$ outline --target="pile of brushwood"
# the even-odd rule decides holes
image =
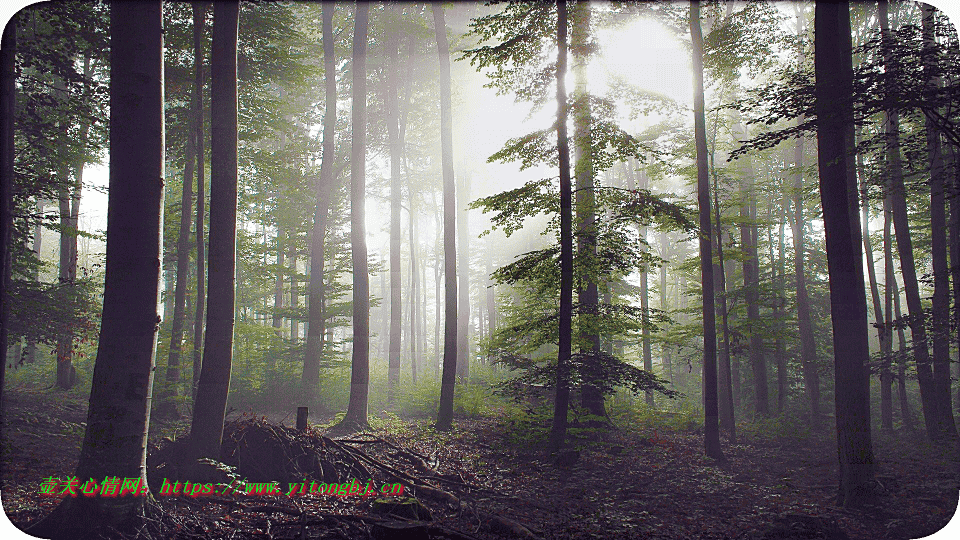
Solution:
[[[157,496],[160,511],[148,518],[148,536],[168,538],[213,538],[238,534],[243,537],[283,538],[361,539],[365,538],[410,540],[500,538],[540,538],[539,530],[481,509],[471,502],[471,495],[497,496],[493,490],[469,483],[457,475],[438,474],[436,461],[385,437],[361,433],[333,439],[312,428],[301,430],[269,423],[263,418],[244,418],[226,423],[219,460],[203,460],[202,466],[187,462],[187,439],[164,439],[150,447],[147,462],[150,491]],[[198,477],[209,487],[191,495],[172,495],[164,482]],[[356,483],[360,490],[350,494],[331,495],[330,484]],[[275,483],[278,489],[269,495],[258,487]],[[403,486],[400,494],[396,484]]]

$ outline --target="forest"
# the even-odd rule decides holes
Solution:
[[[599,538],[805,540],[948,538],[959,532],[960,448],[960,42],[954,23],[933,5],[902,1],[613,1],[365,2],[60,0],[28,5],[11,16],[0,42],[0,336],[0,494],[11,534],[55,539],[580,539]]]

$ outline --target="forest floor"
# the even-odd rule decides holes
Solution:
[[[498,418],[458,419],[452,432],[437,433],[426,419],[394,419],[363,435],[346,438],[373,463],[386,463],[390,456],[419,455],[436,476],[425,476],[407,467],[408,473],[456,495],[453,500],[418,495],[434,518],[429,529],[409,524],[408,538],[643,538],[764,539],[798,538],[903,539],[924,537],[941,529],[956,512],[960,487],[960,453],[956,447],[933,446],[905,433],[874,435],[877,473],[876,502],[855,511],[836,506],[837,446],[829,432],[775,437],[745,436],[736,444],[723,444],[728,461],[720,465],[702,454],[702,435],[695,429],[613,429],[603,432],[600,441],[584,446],[560,467],[535,444],[521,442],[525,435]],[[53,509],[60,499],[39,495],[39,486],[46,477],[69,477],[75,469],[86,417],[86,401],[73,394],[41,389],[14,388],[4,391],[3,508],[12,522],[23,529]],[[329,497],[248,496],[240,500],[175,497],[159,498],[163,514],[183,528],[177,538],[368,538],[381,519],[371,514],[372,499]],[[286,415],[268,415],[250,423],[291,434],[291,428],[274,428]],[[378,454],[377,445],[405,450]],[[329,440],[310,430],[313,441]]]

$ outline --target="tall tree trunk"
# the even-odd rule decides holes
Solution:
[[[198,385],[190,436],[195,456],[218,459],[230,379],[234,331],[238,169],[237,138],[238,113],[237,86],[237,42],[239,2],[214,2],[214,19],[211,61],[211,163],[208,300],[202,369]]]
[[[881,373],[880,377],[881,389],[881,425],[884,430],[893,431],[893,417],[892,388],[893,375],[891,371],[892,349],[893,303],[893,292],[895,288],[895,272],[892,252],[890,196],[886,193],[883,204],[883,214],[884,222],[883,229],[884,279],[884,310],[885,318],[882,325],[884,336],[881,353]],[[881,9],[885,9],[885,4],[881,2]]]
[[[444,274],[445,284],[444,349],[440,400],[436,428],[441,431],[449,430],[452,426],[457,360],[457,315],[458,311],[456,253],[456,187],[453,166],[451,85],[449,49],[447,38],[442,4],[438,2],[430,2],[434,17],[435,31],[440,67],[441,132],[443,192]]]
[[[487,277],[486,282],[486,300],[488,331],[488,336],[492,337],[496,333],[497,323],[496,292],[495,283],[491,277],[493,270],[493,253],[492,242],[488,240],[487,245],[487,251],[485,273]],[[492,358],[486,359],[492,363]]]
[[[794,153],[793,212],[791,225],[794,248],[794,264],[796,288],[796,308],[801,350],[801,362],[805,391],[810,409],[810,424],[818,427],[820,420],[820,392],[817,348],[812,323],[809,297],[807,286],[805,262],[806,252],[806,226],[803,211],[803,172],[804,138],[800,136],[795,140]],[[797,12],[797,37],[804,36],[803,22],[805,18],[800,4],[795,4]],[[805,61],[801,55],[800,63]],[[802,117],[797,122],[803,122]]]
[[[652,359],[651,342],[649,324],[650,319],[649,306],[649,294],[648,273],[645,268],[640,274],[640,294],[641,310],[643,314],[644,324],[641,330],[641,341],[643,368],[647,372],[652,373]],[[638,187],[641,189],[649,189],[647,176],[645,171],[642,170],[638,172]],[[652,390],[645,391],[645,400],[648,407],[653,408],[655,407],[654,395]],[[647,238],[647,227],[641,226],[638,231],[640,238],[645,241]]]
[[[458,276],[458,321],[457,344],[457,378],[467,384],[470,371],[469,366],[471,355],[470,339],[470,324],[469,241],[469,213],[466,208],[469,204],[470,192],[470,176],[468,171],[460,175],[457,193],[457,225],[458,241],[457,250],[459,271]]]
[[[563,446],[566,434],[570,384],[569,371],[572,348],[573,280],[573,236],[572,183],[570,173],[570,160],[567,127],[567,98],[565,84],[565,78],[567,71],[567,11],[566,0],[557,0],[558,19],[557,32],[558,51],[557,64],[557,117],[560,194],[560,265],[561,269],[558,331],[559,345],[556,375],[556,392],[553,417],[548,446],[552,451],[557,451]]]
[[[434,349],[434,374],[439,375],[441,371],[441,359],[443,351],[441,344],[441,319],[440,314],[443,310],[444,295],[442,293],[442,289],[443,263],[441,255],[442,237],[443,233],[442,220],[442,210],[440,204],[435,201],[435,213],[434,211],[436,236],[435,245],[434,267],[435,287],[435,300]]]
[[[205,256],[204,223],[205,187],[204,162],[205,158],[203,100],[202,94],[204,85],[202,40],[204,35],[207,2],[196,1],[192,3],[195,77],[194,81],[192,111],[194,122],[196,150],[197,194],[196,225],[197,277],[197,297],[194,324],[192,389],[191,397],[195,401],[201,371],[205,299]]]
[[[102,322],[83,443],[75,476],[82,481],[112,477],[138,479],[139,494],[147,493],[145,460],[157,336],[159,292],[164,161],[162,15],[161,2],[118,2],[111,4],[110,162],[105,284]],[[70,539],[112,529],[130,532],[140,525],[149,496],[65,498],[52,513],[28,530],[33,536]]]
[[[874,318],[877,330],[880,349],[882,355],[889,350],[888,342],[890,335],[884,324],[884,318],[876,273],[869,227],[870,220],[868,190],[862,156],[859,152],[856,157],[857,169],[860,173],[861,221],[863,245],[874,312]],[[889,363],[885,360],[881,367],[881,422],[884,429],[892,429],[892,405],[889,382]]]
[[[409,238],[411,249],[410,269],[411,279],[410,301],[411,305],[410,316],[410,351],[411,375],[413,384],[417,383],[419,373],[418,356],[418,319],[421,306],[419,292],[420,288],[418,266],[420,264],[417,250],[416,223],[413,197],[409,201],[410,208],[409,213]],[[408,175],[408,193],[412,186]]]
[[[386,45],[388,60],[386,67],[387,87],[384,95],[390,160],[391,190],[389,271],[390,275],[390,316],[388,366],[388,398],[392,401],[395,397],[400,378],[401,332],[402,304],[401,291],[402,287],[401,274],[401,206],[402,199],[400,171],[402,150],[399,132],[398,85],[399,66],[398,61],[399,30],[393,30],[388,33]],[[412,207],[410,213],[412,218]]]
[[[10,300],[8,292],[11,286],[13,209],[14,156],[15,152],[14,137],[14,126],[16,95],[16,39],[17,17],[14,13],[4,29],[0,41],[0,351],[2,351],[2,364],[0,364],[0,430],[5,426],[2,403],[6,366],[6,354],[9,331]],[[0,490],[3,486],[5,450],[0,444]]]
[[[289,245],[288,258],[290,262],[289,272],[290,286],[290,306],[292,315],[290,321],[290,339],[295,345],[299,340],[300,335],[298,314],[299,302],[298,260],[297,243],[295,236],[291,235]]]
[[[367,426],[367,415],[369,380],[369,282],[365,225],[365,158],[367,114],[366,107],[366,56],[369,6],[367,2],[359,1],[356,5],[355,28],[353,42],[353,79],[351,185],[351,236],[353,279],[353,338],[351,388],[347,413],[341,424],[348,428],[361,428]]]
[[[660,276],[659,309],[664,312],[669,311],[667,288],[668,290],[667,269],[667,264],[665,263],[660,266]],[[661,360],[667,380],[673,381],[674,377],[671,353],[672,346],[666,343],[661,343]],[[668,245],[669,241],[666,233],[661,233],[660,239],[661,251],[661,257],[666,261],[670,260]],[[729,384],[729,375],[727,381]]]
[[[759,278],[758,233],[756,210],[756,198],[754,188],[754,173],[752,165],[748,165],[748,170],[741,186],[741,195],[743,199],[740,210],[740,216],[742,223],[740,227],[743,257],[744,298],[747,310],[749,337],[749,356],[754,384],[754,404],[756,413],[761,416],[770,416],[766,360],[764,356],[763,332],[759,308]],[[741,126],[741,133],[746,133]]]
[[[949,271],[947,260],[947,231],[946,220],[944,166],[939,132],[934,121],[928,116],[925,121],[927,155],[930,163],[931,245],[934,288],[932,307],[933,374],[934,404],[937,410],[937,438],[957,438],[957,431],[952,407],[950,371],[950,294]],[[934,18],[937,10],[929,4],[923,4],[923,17],[922,26],[924,49],[924,73],[934,70],[935,55]],[[926,91],[934,100],[940,81],[932,75],[927,75]]]
[[[719,200],[719,184],[717,175],[714,171],[713,180],[713,207],[717,231],[715,236],[717,240],[717,263],[713,268],[716,285],[719,289],[719,305],[715,306],[719,311],[721,318],[721,346],[719,352],[720,357],[718,380],[719,384],[718,395],[719,402],[718,406],[720,428],[727,433],[731,443],[735,443],[736,439],[734,392],[731,368],[731,359],[729,321],[729,314],[727,302],[726,269],[723,246],[724,242]]]
[[[171,418],[180,416],[175,399],[179,392],[177,388],[180,378],[180,358],[182,353],[185,310],[186,285],[189,277],[190,227],[192,208],[192,183],[195,166],[195,133],[191,126],[188,130],[187,142],[184,153],[184,166],[182,180],[181,209],[180,229],[177,245],[177,270],[174,297],[174,307],[170,345],[168,354],[164,396],[157,412],[160,417]]]
[[[898,372],[897,376],[898,382],[898,394],[900,405],[902,420],[906,428],[912,432],[915,430],[913,417],[910,411],[909,402],[906,386],[906,366],[909,347],[907,343],[902,325],[897,325],[898,341]],[[898,321],[902,321],[902,315],[900,301],[900,291],[898,287],[895,275],[891,269],[890,274],[891,278],[890,285],[893,289],[892,293],[894,308],[894,318]]]
[[[950,256],[952,287],[954,302],[954,327],[960,333],[960,158],[957,154],[957,148],[953,145],[949,145],[949,165],[947,169],[951,176],[949,196],[950,213],[949,234]],[[960,412],[960,384],[958,384],[956,397],[958,414]],[[958,364],[958,380],[960,380],[960,362]]]
[[[62,178],[63,182],[59,191],[60,233],[59,282],[62,287],[74,287],[76,282],[78,220],[80,196],[85,158],[81,155],[77,162],[64,166]],[[76,382],[76,368],[72,365],[73,349],[73,332],[69,331],[59,337],[56,350],[57,361],[56,378],[56,387],[64,389],[72,388]],[[66,90],[62,78],[55,77],[55,86],[58,94],[66,98]],[[81,127],[80,143],[85,145],[89,126],[85,121]],[[84,60],[84,75],[89,75],[90,61],[89,57]],[[73,174],[73,182],[69,180],[71,170]],[[64,132],[68,127],[64,123]],[[62,150],[66,154],[66,147]]]
[[[693,48],[694,112],[697,165],[697,194],[700,227],[699,240],[702,298],[702,308],[704,348],[703,373],[703,396],[705,416],[704,431],[705,455],[721,461],[725,460],[720,445],[719,428],[716,334],[714,286],[711,241],[711,208],[708,171],[703,80],[703,40],[700,23],[700,1],[692,0],[690,4],[689,23]]]
[[[324,54],[325,109],[323,123],[322,157],[320,175],[314,186],[314,216],[310,239],[310,278],[308,288],[308,314],[307,339],[301,383],[301,389],[305,399],[313,399],[319,384],[320,359],[323,355],[324,337],[326,332],[324,310],[324,247],[330,196],[334,191],[333,186],[335,181],[333,168],[335,144],[336,114],[336,68],[333,29],[334,2],[324,2],[321,7],[322,27],[322,43]]]
[[[274,283],[274,299],[273,310],[271,325],[277,336],[282,336],[282,319],[281,311],[284,306],[284,284],[285,262],[284,230],[279,217],[276,224],[277,225],[276,248],[276,275]],[[278,200],[283,198],[282,193],[278,193]]]
[[[786,356],[782,329],[784,298],[782,294],[783,287],[784,265],[785,219],[785,202],[782,198],[779,205],[777,253],[774,255],[772,228],[769,232],[770,257],[772,270],[772,280],[774,287],[774,295],[773,320],[775,325],[774,338],[775,359],[777,375],[777,414],[783,414],[787,403],[788,391]],[[768,221],[771,221],[772,213],[772,205],[768,210]]]
[[[597,243],[596,203],[594,187],[595,175],[591,152],[591,111],[587,89],[587,67],[589,56],[587,44],[591,29],[591,11],[589,2],[576,2],[569,14],[571,23],[570,44],[575,84],[573,95],[574,155],[576,185],[575,202],[575,219],[577,226],[577,258],[586,266],[591,266],[589,262],[596,259]],[[588,362],[600,352],[599,334],[595,328],[599,298],[598,284],[588,276],[577,283],[578,311],[581,346],[580,353],[585,357],[583,361]],[[606,417],[604,398],[598,387],[598,383],[587,378],[582,382],[581,397],[582,406],[593,416]]]
[[[913,244],[910,231],[903,177],[899,137],[899,113],[892,109],[887,112],[888,134],[886,148],[889,182],[888,189],[892,199],[892,212],[904,289],[906,295],[913,346],[925,424],[928,436],[934,439],[939,436],[939,427],[929,352],[925,324],[925,316],[922,307],[914,257]],[[899,69],[897,60],[892,52],[886,51],[884,61],[888,69],[895,72]]]
[[[835,396],[839,467],[838,503],[847,507],[859,505],[868,497],[873,477],[873,457],[870,431],[867,310],[864,287],[856,182],[848,162],[854,158],[855,149],[848,146],[853,125],[852,97],[852,51],[848,2],[817,4],[815,10],[815,44],[816,106],[818,121],[818,156],[821,195],[829,272],[835,364]]]

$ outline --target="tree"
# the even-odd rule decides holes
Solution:
[[[596,174],[593,158],[593,139],[591,135],[591,109],[590,96],[587,92],[587,66],[590,50],[587,44],[590,33],[591,9],[588,2],[575,2],[570,13],[571,27],[570,44],[574,76],[573,104],[572,108],[574,129],[574,172],[576,184],[575,202],[576,232],[577,241],[576,254],[583,267],[590,268],[597,259],[597,207],[594,185]],[[587,271],[577,276],[577,297],[581,320],[579,327],[579,353],[587,358],[598,356],[600,350],[600,334],[597,322],[599,298],[598,277]],[[598,387],[599,381],[593,380],[593,373],[589,373],[582,382],[581,395],[582,406],[595,416],[606,417],[604,398]]]
[[[947,236],[945,194],[946,185],[945,178],[946,174],[940,141],[940,131],[932,115],[925,117],[926,147],[929,163],[930,189],[931,249],[934,286],[932,311],[933,371],[932,391],[934,395],[932,400],[936,410],[936,438],[957,438],[957,432],[952,407],[950,371],[950,279],[947,258]],[[924,50],[924,73],[926,77],[926,92],[931,102],[935,102],[939,83],[935,74],[937,61],[934,28],[935,7],[924,3],[922,26]]]
[[[13,223],[14,146],[14,116],[16,100],[16,39],[17,17],[14,13],[3,32],[0,41],[0,349],[4,355],[0,369],[0,404],[2,404],[3,391],[7,366],[6,355],[9,331],[10,293],[12,262],[11,244]],[[0,428],[4,426],[2,407],[0,405]],[[3,467],[0,465],[0,488],[3,484],[2,477]],[[4,451],[0,448],[0,463],[3,463]]]
[[[369,378],[369,282],[365,225],[365,155],[367,114],[366,109],[366,56],[369,4],[361,1],[356,4],[355,26],[353,41],[353,90],[352,119],[351,190],[350,202],[351,212],[351,241],[353,273],[353,341],[351,387],[347,413],[341,424],[345,428],[365,427],[367,423],[367,409]]]
[[[239,18],[239,1],[214,2],[214,21],[211,54],[211,166],[208,288],[206,325],[201,376],[198,383],[190,436],[195,457],[219,457],[232,362],[234,327],[236,254],[237,236],[238,153],[237,140],[238,113],[237,80],[237,41]]]
[[[164,157],[162,4],[158,2],[118,2],[111,4],[110,162],[104,309],[84,438],[76,474],[76,479],[127,478],[137,481],[137,496],[146,493],[146,439],[151,399],[157,334],[159,293]],[[110,528],[129,530],[138,524],[149,498],[129,495],[117,497],[90,497],[68,498],[29,531],[32,535],[49,538],[75,538]]]
[[[469,262],[470,258],[469,247],[469,213],[466,209],[469,203],[470,195],[470,177],[468,172],[460,175],[458,184],[456,188],[457,206],[456,226],[458,238],[457,243],[458,269],[458,316],[457,345],[457,378],[465,383],[469,380],[471,354],[470,337],[470,295]]]
[[[386,67],[387,86],[384,94],[390,161],[391,189],[390,196],[391,209],[390,220],[390,324],[389,337],[388,380],[390,399],[394,397],[400,378],[401,332],[402,305],[401,290],[401,204],[402,200],[400,170],[402,149],[399,133],[398,87],[399,65],[398,61],[400,30],[396,28],[389,30],[386,43],[388,60]],[[413,211],[411,207],[410,212],[412,217]]]
[[[336,68],[334,52],[333,25],[334,3],[324,2],[321,7],[322,27],[322,39],[324,55],[325,105],[323,125],[322,157],[320,175],[314,186],[314,216],[310,239],[310,280],[308,288],[308,327],[302,379],[303,392],[310,398],[319,384],[320,359],[323,353],[323,338],[324,330],[322,309],[325,237],[330,196],[335,179],[333,166],[335,143],[336,117]]]
[[[182,353],[185,312],[185,297],[187,284],[190,247],[191,204],[193,195],[192,186],[195,164],[203,168],[202,156],[200,161],[195,160],[199,154],[195,150],[198,129],[191,124],[188,129],[186,146],[184,152],[184,164],[182,180],[181,215],[177,248],[177,265],[171,338],[167,361],[165,401],[161,403],[158,414],[163,417],[180,417],[175,400],[178,393],[177,387],[180,379],[180,358]],[[191,110],[191,123],[197,121],[196,112]],[[199,51],[195,51],[195,61],[200,55]],[[198,62],[194,69],[201,69]],[[202,228],[202,224],[198,224],[198,228]]]
[[[195,75],[193,93],[193,115],[195,134],[197,185],[196,231],[197,275],[196,298],[196,307],[194,320],[193,353],[193,374],[191,398],[195,401],[202,365],[202,352],[205,298],[205,250],[204,231],[205,181],[204,168],[205,154],[203,110],[203,90],[204,84],[202,43],[205,31],[207,3],[200,1],[192,2]]]
[[[711,240],[711,205],[709,187],[703,82],[703,39],[700,24],[700,5],[698,0],[690,0],[689,24],[693,46],[694,104],[694,115],[697,169],[697,194],[700,228],[699,234],[704,352],[703,369],[703,395],[705,416],[704,433],[705,452],[707,456],[719,460],[725,459],[720,447],[716,341],[716,318]]]
[[[868,362],[869,358],[867,312],[864,285],[856,181],[847,162],[854,158],[856,150],[849,146],[853,124],[852,98],[853,92],[852,52],[849,7],[846,2],[816,4],[815,12],[815,46],[816,102],[821,203],[823,210],[829,275],[834,348],[836,421],[840,472],[839,477],[838,503],[848,507],[860,505],[869,496],[874,470],[870,431]]]
[[[571,360],[573,304],[572,298],[573,288],[573,261],[572,186],[570,174],[570,164],[569,145],[567,134],[567,100],[565,84],[565,78],[567,70],[567,11],[566,0],[557,0],[558,19],[557,26],[558,55],[557,60],[557,107],[558,153],[560,188],[560,297],[558,329],[558,354],[556,376],[556,392],[552,425],[550,435],[549,448],[557,452],[563,445],[566,434],[569,403],[569,364]],[[491,321],[491,334],[494,325]]]
[[[440,64],[441,134],[441,163],[443,182],[443,228],[445,299],[444,328],[444,348],[440,400],[436,428],[441,431],[449,430],[452,426],[457,360],[457,320],[458,300],[457,296],[456,225],[456,187],[453,166],[452,129],[452,114],[449,49],[442,5],[438,2],[431,2],[434,19],[435,33]]]

